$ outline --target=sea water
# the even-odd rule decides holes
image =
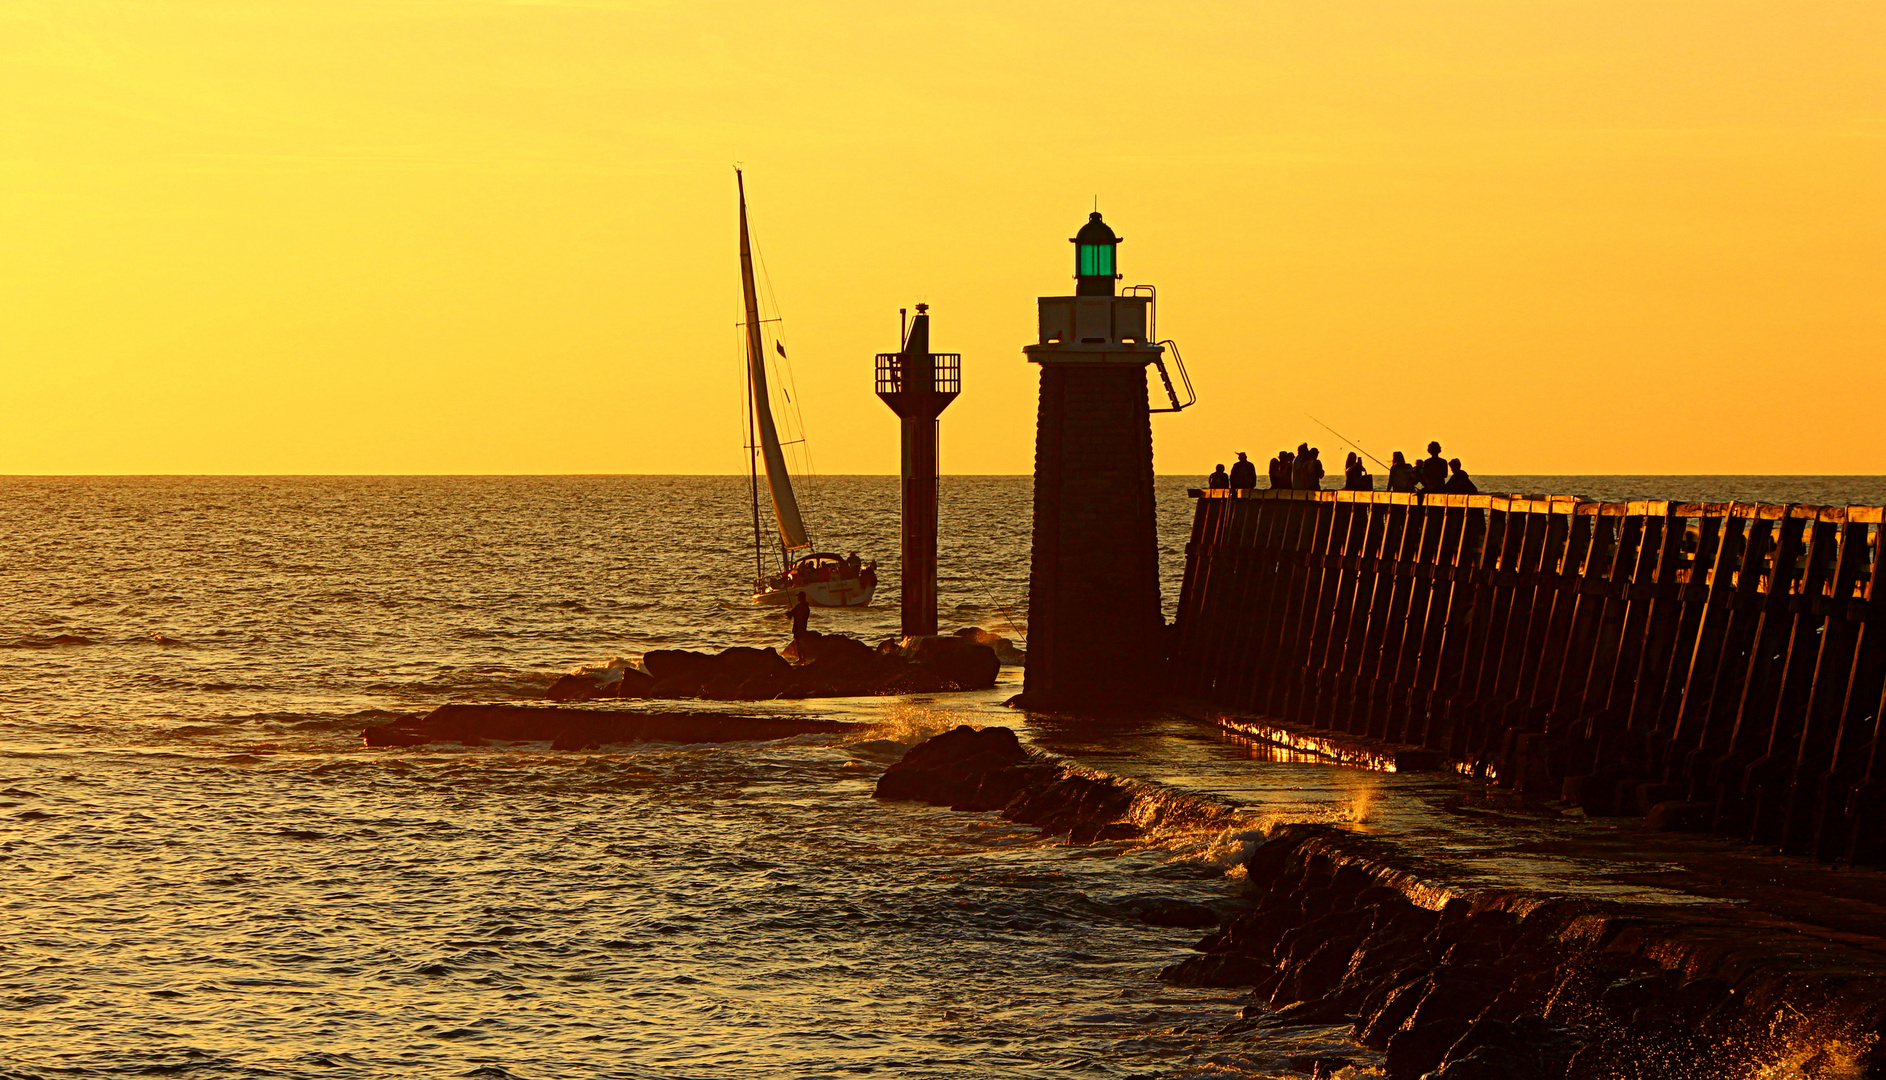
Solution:
[[[724,746],[642,745],[563,754],[543,746],[364,750],[360,727],[451,701],[529,699],[570,668],[656,648],[783,644],[784,616],[747,603],[755,555],[749,483],[734,477],[112,478],[0,478],[0,936],[0,1076],[450,1077],[1282,1076],[1314,1054],[1373,1062],[1332,1028],[1218,1035],[1245,1002],[1237,990],[1170,988],[1155,979],[1200,933],[1146,926],[1134,913],[1147,898],[1234,903],[1238,828],[1092,848],[1071,848],[988,815],[873,801],[873,783],[904,746],[958,723],[1026,723],[999,704],[1020,685],[1014,669],[992,693],[776,705],[870,725],[850,734]],[[1030,485],[1026,477],[947,477],[942,484],[942,622],[1025,638]],[[1324,768],[1240,764],[1234,743],[1198,732],[1192,770],[1154,778],[1238,788],[1253,827],[1282,816],[1393,814],[1397,789]],[[813,628],[876,640],[896,633],[896,479],[838,476],[803,492],[820,546],[882,560],[884,584],[872,609],[815,612]],[[1886,493],[1879,478],[1479,478],[1483,489],[1645,497],[1878,503]],[[1161,547],[1168,609],[1176,599],[1195,477],[1160,480]],[[1136,745],[1062,734],[1036,741],[1145,774]]]

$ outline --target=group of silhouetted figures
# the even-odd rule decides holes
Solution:
[[[1389,462],[1385,490],[1392,492],[1418,493],[1477,494],[1478,489],[1458,458],[1446,460],[1441,457],[1441,443],[1429,442],[1428,457],[1415,464],[1408,463],[1402,451],[1394,451]],[[1269,488],[1292,490],[1322,490],[1325,473],[1318,449],[1303,443],[1295,451],[1283,450],[1269,462]],[[1229,472],[1220,463],[1208,479],[1208,489],[1253,489],[1258,487],[1256,465],[1241,451]],[[1358,453],[1347,454],[1341,490],[1375,490],[1375,482]]]

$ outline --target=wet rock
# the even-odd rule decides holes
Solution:
[[[387,724],[367,727],[363,731],[363,744],[368,747],[402,747],[420,745],[430,741],[431,737],[416,729],[420,719],[417,715],[397,719]]]
[[[783,655],[773,650],[738,647],[714,654],[676,650],[652,650],[642,661],[649,679],[645,682],[628,672],[619,696],[667,698],[699,697],[717,700],[753,700],[948,692],[993,687],[1000,666],[992,648],[955,637],[914,639],[911,643],[875,648],[849,636],[811,632],[788,646]],[[604,688],[596,696],[618,696]]]
[[[985,688],[994,686],[1001,663],[994,649],[975,641],[953,636],[934,636],[906,642],[906,648],[917,666],[925,670],[931,676],[957,688]]]
[[[585,669],[559,677],[545,692],[545,699],[556,701],[584,701],[608,698],[645,697],[655,681],[652,676],[638,669],[613,661],[609,666],[597,669]]]
[[[890,654],[874,648],[859,640],[845,635],[808,632],[783,650],[782,655],[791,662],[802,664],[819,663],[832,670],[873,668]]]
[[[1014,799],[1025,779],[1018,770],[1031,759],[1011,729],[1005,727],[975,728],[960,726],[916,745],[880,778],[874,797],[889,801],[915,801],[973,809],[999,809]]]
[[[1255,1012],[1246,1010],[1254,1027],[1278,1028],[1294,1026],[1330,1026],[1350,1023],[1352,1017],[1339,999],[1331,997],[1323,997],[1305,1001],[1300,1001],[1279,1010]]]
[[[410,746],[433,742],[454,742],[476,746],[489,741],[523,742],[548,741],[557,749],[573,750],[618,743],[648,741],[687,743],[709,743],[770,740],[810,732],[839,732],[857,727],[847,723],[808,717],[737,716],[723,713],[639,712],[539,705],[495,705],[447,704],[422,717],[402,717],[390,723],[365,728],[362,741],[370,747]]]
[[[576,674],[567,674],[558,678],[545,692],[546,699],[556,701],[588,701],[601,696],[601,686],[598,680],[588,675]]]
[[[995,652],[1001,666],[1025,666],[1026,660],[1025,652],[1017,647],[1010,639],[981,628],[963,628],[956,631],[954,636],[991,648]]]
[[[1489,1046],[1475,1050],[1463,1057],[1451,1059],[1439,1069],[1425,1074],[1424,1080],[1534,1080],[1539,1074],[1537,1065],[1526,1056],[1507,1048]]]
[[[1247,955],[1225,954],[1213,954],[1191,958],[1165,967],[1157,974],[1160,980],[1181,986],[1204,987],[1228,987],[1257,986],[1276,981],[1277,973],[1268,962]]]
[[[1008,727],[975,729],[964,726],[929,739],[913,749],[881,777],[875,793],[879,799],[922,801],[967,810],[999,810],[1005,819],[1039,827],[1045,836],[1067,833],[1068,843],[1083,844],[1133,839],[1142,834],[1134,812],[1145,785],[1092,774],[1025,750]],[[1229,808],[1190,804],[1186,813],[1207,821],[1213,813],[1233,814]],[[1144,820],[1158,820],[1151,812]]]
[[[683,650],[653,650],[644,654],[642,661],[643,669],[656,681],[685,679],[704,672],[714,659],[714,654]]]
[[[1384,1070],[1392,1080],[1415,1080],[1440,1065],[1447,1051],[1465,1032],[1466,1022],[1437,1021],[1402,1028],[1389,1039],[1384,1060]]]

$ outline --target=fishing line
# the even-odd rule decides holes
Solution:
[[[1320,426],[1348,444],[1352,445],[1361,453],[1385,469],[1390,469],[1391,465],[1367,451],[1355,442],[1306,411],[1305,415]]]

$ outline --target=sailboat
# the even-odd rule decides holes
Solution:
[[[749,234],[743,175],[735,169],[739,196],[739,255],[744,303],[746,359],[748,372],[749,469],[755,544],[754,604],[766,606],[794,606],[802,596],[809,605],[823,607],[861,607],[869,604],[876,589],[876,565],[855,558],[815,551],[804,524],[791,481],[771,407],[766,369],[766,360]],[[766,537],[760,521],[759,472],[763,468],[777,530],[781,571],[768,575],[765,564]]]

